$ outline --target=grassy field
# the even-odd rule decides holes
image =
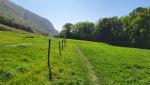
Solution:
[[[90,81],[88,76],[87,69],[82,61],[82,57],[81,59],[76,52],[73,45],[70,43],[66,46],[64,52],[63,50],[62,56],[59,56],[58,46],[58,42],[52,42],[51,53],[51,62],[52,68],[53,80],[49,81],[48,77],[47,60],[48,39],[48,37],[46,37],[38,35],[26,33],[3,32],[0,32],[0,84],[5,85],[3,84],[10,85],[90,85]],[[25,43],[29,43],[28,45],[10,46],[12,45],[23,44]],[[59,40],[57,39],[51,39],[54,40]]]
[[[58,44],[57,40],[60,39],[52,38],[51,56],[51,60],[53,79],[50,81],[48,78],[47,60],[48,38],[44,36],[22,32],[19,33],[3,31],[0,31],[0,85],[57,85],[112,85],[150,85],[150,50],[138,49],[134,48],[130,48],[111,46],[106,44],[93,42],[74,40],[67,40],[67,45],[62,53],[62,56],[59,55]]]
[[[101,84],[102,85],[150,85],[150,50],[139,49],[131,48],[120,47],[112,46],[106,44],[100,43],[88,42],[82,41],[78,41],[77,44],[79,46],[85,57],[87,57],[90,62],[91,63],[98,78]]]

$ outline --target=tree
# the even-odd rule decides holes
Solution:
[[[111,18],[104,18],[98,21],[97,25],[96,23],[95,39],[96,41],[100,41],[105,42],[112,43],[116,42],[120,39],[121,35],[122,34],[120,34],[122,30],[121,26],[121,22],[120,21],[118,18],[119,17],[113,17]]]
[[[145,47],[146,42],[148,44],[149,44],[150,36],[149,38],[150,28],[149,30],[150,25],[149,20],[150,22],[150,11],[147,10],[149,9],[140,7],[134,10],[134,11],[130,13],[130,18],[131,18],[128,27],[129,25],[129,29],[128,32],[129,30],[129,35],[132,45],[136,47]],[[147,48],[147,45],[146,46]]]
[[[64,37],[68,38],[72,38],[72,30],[73,24],[69,23],[65,23],[67,24],[63,25],[64,35]]]
[[[88,40],[93,40],[93,33],[95,29],[94,26],[94,24],[90,22],[78,22],[80,23],[76,23],[74,26],[74,32],[79,35],[75,35],[78,36],[79,39]]]

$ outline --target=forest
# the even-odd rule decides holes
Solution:
[[[123,46],[140,48],[149,49],[150,47],[150,7],[145,8],[141,7],[139,7],[134,10],[126,16],[117,17],[117,16],[112,17],[108,17],[99,19],[96,23],[90,22],[79,22],[75,24],[69,23],[67,23],[62,27],[63,29],[60,34],[60,37],[65,37],[71,39],[75,39],[91,41],[102,42],[107,43],[113,45]]]

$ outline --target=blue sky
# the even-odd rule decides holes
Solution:
[[[134,9],[138,7],[145,7],[150,6],[150,0],[10,0],[21,6],[37,14],[50,20],[54,26],[57,30],[61,30],[63,24],[67,23],[68,22],[74,23],[79,22],[86,21],[95,22],[99,19],[104,17],[121,16],[127,15],[130,12]]]

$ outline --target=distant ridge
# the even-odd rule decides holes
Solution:
[[[38,33],[46,35],[54,35],[58,33],[58,32],[54,27],[51,22],[44,18],[23,8],[22,7],[17,5],[11,1],[9,0],[0,0],[0,16],[5,15],[7,17],[8,17],[16,22],[20,23],[31,28],[35,33]]]

